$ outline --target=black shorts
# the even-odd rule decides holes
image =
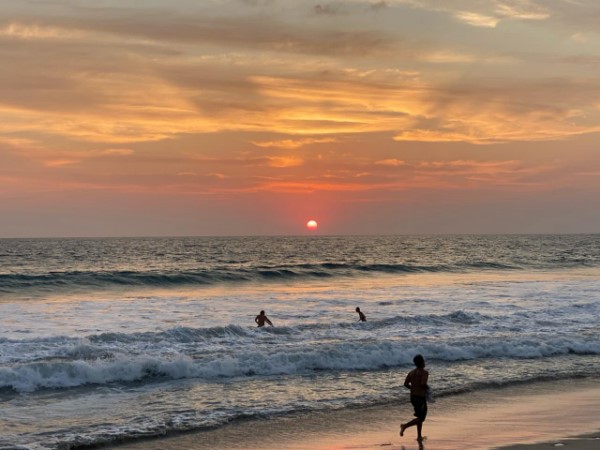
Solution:
[[[412,395],[409,397],[414,408],[414,416],[424,421],[427,415],[427,405],[426,398],[418,396]]]

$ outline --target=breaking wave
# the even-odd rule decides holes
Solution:
[[[313,372],[353,370],[380,370],[391,367],[410,365],[415,352],[427,354],[429,360],[441,362],[467,361],[491,358],[536,359],[570,354],[583,355],[600,355],[600,340],[561,338],[547,339],[535,336],[516,340],[467,340],[450,343],[406,343],[390,341],[378,342],[357,342],[314,345],[306,344],[289,348],[281,348],[270,351],[251,347],[223,353],[204,353],[200,350],[198,354],[191,356],[179,354],[173,356],[156,357],[147,355],[119,354],[109,355],[91,345],[69,349],[62,360],[54,359],[7,365],[0,368],[0,389],[9,389],[19,392],[30,392],[50,388],[70,388],[89,384],[100,385],[118,382],[136,382],[160,379],[176,379],[193,378],[209,380],[237,377],[307,374]]]

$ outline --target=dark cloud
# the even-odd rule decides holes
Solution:
[[[388,6],[387,2],[385,0],[381,0],[370,4],[370,8],[373,10],[381,10],[387,8]]]
[[[251,6],[255,7],[258,6],[269,6],[274,4],[276,0],[236,0],[240,3]]]
[[[337,30],[329,27],[301,26],[271,17],[257,16],[237,16],[185,15],[172,12],[154,11],[150,10],[142,14],[135,10],[124,9],[120,10],[102,10],[102,14],[70,16],[53,16],[37,17],[31,14],[10,19],[19,20],[26,25],[41,25],[83,31],[92,31],[132,38],[147,39],[157,43],[173,43],[233,47],[240,49],[252,49],[290,53],[345,56],[362,56],[389,51],[394,47],[394,39],[386,33],[375,30]],[[4,19],[4,24],[11,23]]]
[[[327,15],[334,16],[342,14],[347,14],[348,10],[346,9],[344,4],[340,2],[329,2],[331,3],[318,4],[313,7],[314,13],[320,15]]]
[[[538,78],[534,80],[502,80],[498,79],[484,80],[464,80],[463,82],[441,86],[431,91],[430,99],[435,110],[440,112],[454,104],[470,105],[479,111],[487,105],[492,110],[502,110],[518,117],[532,113],[543,113],[556,117],[563,117],[576,105],[580,107],[593,107],[594,103],[600,99],[600,79],[573,79],[562,77],[553,78]]]
[[[596,34],[600,33],[600,2],[593,0],[579,0],[576,2],[572,2],[561,0],[549,0],[541,4],[551,11],[551,15],[550,20],[561,24],[568,27],[574,32],[580,32],[584,31]]]
[[[575,65],[582,66],[592,69],[597,70],[600,68],[600,55],[579,54],[581,55],[574,55],[561,58],[561,61],[566,63]]]
[[[378,11],[387,8],[388,4],[383,0],[379,1],[362,3],[351,3],[340,1],[333,1],[325,3],[320,3],[314,6],[312,10],[316,15],[332,16],[336,16],[354,14],[362,14],[366,11]]]

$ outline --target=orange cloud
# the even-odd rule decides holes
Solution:
[[[64,166],[76,164],[80,162],[79,160],[70,160],[60,159],[58,160],[49,160],[44,162],[44,165],[48,167],[62,167]]]
[[[375,164],[380,165],[384,165],[391,166],[395,167],[405,165],[406,163],[405,161],[399,160],[394,158],[392,159],[387,159],[383,160],[375,161]]]
[[[268,164],[271,167],[282,168],[299,166],[303,164],[303,160],[297,157],[277,156],[267,156]]]
[[[135,154],[134,150],[125,148],[110,148],[112,149],[108,149],[99,151],[99,154],[104,155],[116,155],[127,156]]]
[[[301,138],[297,139],[287,139],[275,141],[253,141],[252,143],[257,146],[267,148],[273,147],[287,149],[294,149],[299,148],[303,146],[314,144],[332,143],[338,141],[334,138]]]

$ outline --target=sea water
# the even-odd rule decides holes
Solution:
[[[261,420],[275,416],[407,401],[402,383],[416,353],[424,354],[436,395],[442,396],[550,379],[600,378],[600,235],[549,236],[421,236],[62,239],[0,239],[0,447],[46,449],[114,443],[193,430],[201,431],[239,420]],[[253,319],[263,309],[276,326],[257,328]],[[367,322],[358,322],[357,305],[367,315]]]

